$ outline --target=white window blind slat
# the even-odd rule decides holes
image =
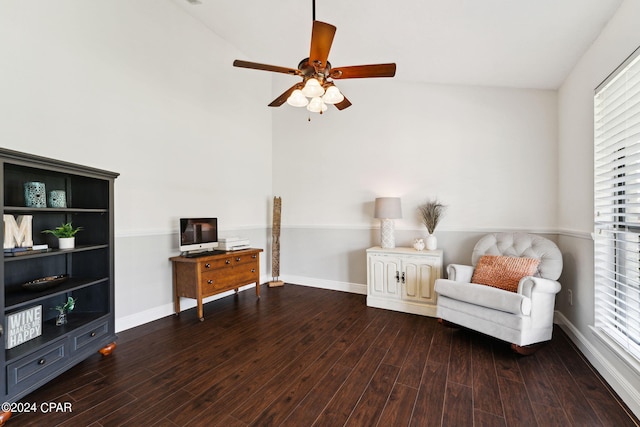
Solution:
[[[595,306],[595,326],[610,336],[629,354],[640,360],[640,48],[598,88],[594,97],[594,213],[595,245],[594,250]]]

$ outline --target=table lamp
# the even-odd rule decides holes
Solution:
[[[375,199],[375,208],[374,217],[380,219],[381,219],[381,247],[386,249],[395,248],[394,225],[393,219],[402,218],[401,203],[401,199],[397,197],[382,197]]]

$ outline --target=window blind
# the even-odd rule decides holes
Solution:
[[[594,265],[595,271],[595,327],[606,333],[631,355],[640,361],[640,49],[635,52],[597,88],[594,98],[594,199],[595,215],[594,219],[595,237]]]

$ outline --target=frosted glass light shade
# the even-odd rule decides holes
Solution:
[[[383,197],[375,199],[375,206],[374,217],[381,219],[393,219],[402,218],[401,199],[397,197]]]
[[[295,89],[292,93],[287,100],[287,103],[292,106],[297,107],[304,107],[308,105],[308,101],[306,97],[305,97],[300,89]]]
[[[319,113],[326,111],[328,107],[324,103],[320,97],[315,97],[313,98],[312,98],[307,107],[307,108],[310,112],[314,112]]]
[[[325,104],[336,104],[342,102],[344,99],[344,97],[336,86],[329,86],[326,90],[325,94],[322,98]]]
[[[307,80],[302,92],[305,96],[309,98],[320,97],[325,93],[324,88],[320,84],[317,79],[311,78]]]

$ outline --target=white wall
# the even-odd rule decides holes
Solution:
[[[129,318],[150,309],[156,316],[172,312],[171,278],[169,257],[178,254],[175,233],[179,216],[217,216],[223,233],[250,233],[256,246],[266,246],[267,207],[271,194],[271,116],[262,102],[271,95],[269,75],[257,75],[250,79],[232,67],[233,60],[244,55],[208,30],[169,0],[73,0],[39,1],[3,0],[0,4],[0,139],[4,147],[120,172],[116,185],[116,307],[117,329],[133,325]]]
[[[640,0],[625,0],[614,17],[575,67],[559,91],[559,180],[558,219],[560,231],[559,244],[565,256],[565,264],[562,277],[563,289],[558,298],[557,307],[561,313],[565,328],[594,365],[626,402],[636,414],[640,414],[640,375],[637,365],[634,369],[609,349],[592,329],[594,314],[593,242],[590,236],[593,226],[593,90],[629,55],[640,46],[640,27],[637,20],[640,15]],[[568,303],[567,292],[571,288],[573,295],[573,306]]]
[[[385,79],[342,81],[337,83],[354,105],[340,112],[333,108],[322,115],[312,115],[309,123],[307,110],[283,106],[273,114],[273,192],[283,198],[282,275],[291,274],[298,282],[305,278],[318,278],[353,284],[366,284],[364,249],[379,243],[378,220],[373,219],[373,200],[380,195],[402,197],[403,219],[396,221],[398,245],[408,245],[414,238],[427,234],[417,215],[417,206],[428,198],[438,197],[449,208],[437,232],[445,250],[445,261],[469,261],[471,249],[468,244],[458,247],[461,237],[455,233],[510,229],[547,231],[555,229],[557,190],[557,97],[554,91],[417,84]],[[290,86],[290,79],[274,79],[275,93]],[[321,260],[310,264],[308,259]]]

